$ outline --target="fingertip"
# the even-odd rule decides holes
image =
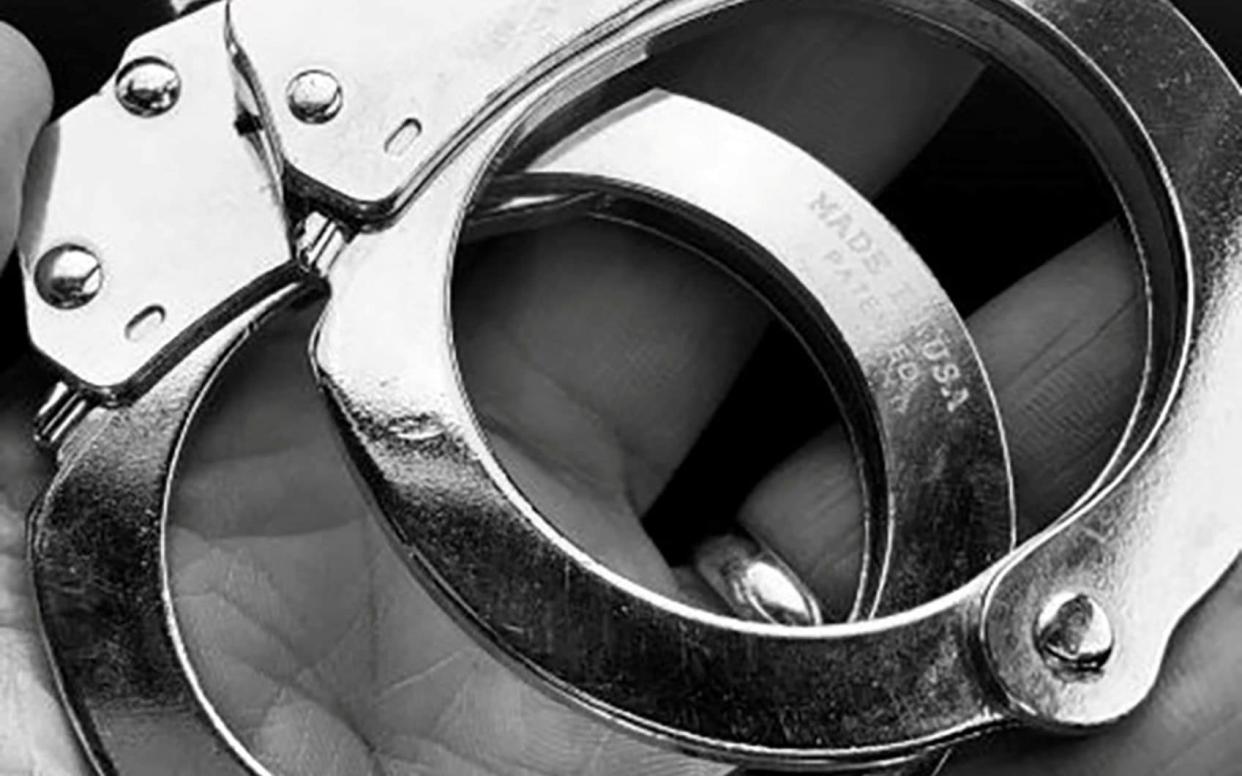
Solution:
[[[0,139],[5,145],[14,144],[29,150],[39,130],[50,116],[53,100],[51,76],[43,58],[26,36],[8,24],[0,22],[0,81],[4,86],[3,112],[0,116]]]
[[[843,619],[851,609],[861,563],[862,539],[862,496],[852,450],[842,430],[835,426],[796,453],[768,476],[751,494],[737,516],[741,526],[774,550],[817,595],[829,621]]]
[[[7,259],[16,233],[21,184],[25,175],[26,163],[39,132],[50,116],[53,100],[51,77],[42,57],[26,37],[10,25],[0,22],[0,151],[0,269]]]

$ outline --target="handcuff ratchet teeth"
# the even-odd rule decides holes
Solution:
[[[113,85],[47,130],[33,161],[20,242],[32,339],[66,379],[41,416],[41,434],[58,450],[59,470],[31,514],[31,557],[39,613],[54,671],[90,758],[101,773],[163,773],[162,756],[215,773],[262,773],[200,688],[171,608],[163,547],[169,484],[194,413],[219,370],[252,331],[298,296],[325,287],[330,298],[312,344],[312,362],[347,449],[409,568],[474,635],[548,691],[634,733],[721,761],[778,768],[893,767],[1006,724],[1079,732],[1118,721],[1150,693],[1175,626],[1239,558],[1242,526],[1223,491],[1242,432],[1229,389],[1242,381],[1239,241],[1242,92],[1195,32],[1164,0],[878,0],[758,3],[741,0],[581,0],[569,4],[481,0],[453,6],[380,0],[232,0],[185,17],[134,42]],[[460,241],[568,215],[624,221],[679,241],[726,265],[778,309],[822,367],[834,370],[868,486],[866,560],[851,623],[795,628],[716,616],[657,594],[602,566],[565,537],[513,485],[476,422],[454,361],[449,299],[453,255]],[[1056,524],[1014,551],[1013,501],[1004,438],[988,382],[964,326],[918,257],[863,198],[801,151],[733,115],[672,93],[641,93],[533,151],[543,132],[658,49],[724,15],[774,14],[793,8],[850,8],[893,15],[951,37],[1021,76],[1065,116],[1102,163],[1122,202],[1148,284],[1150,333],[1140,402],[1116,457],[1095,488]],[[839,272],[868,273],[877,294],[858,294],[837,281]],[[729,153],[702,149],[704,125]]]

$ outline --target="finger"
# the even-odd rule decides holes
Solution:
[[[42,384],[42,376],[33,381],[33,370],[26,370],[0,375],[0,722],[0,773],[83,773],[75,737],[62,710],[38,634],[26,557],[25,512],[47,474],[47,464],[36,452],[31,435],[31,420],[38,404],[33,400],[35,384]]]
[[[671,87],[752,120],[805,149],[864,193],[874,194],[891,181],[946,119],[975,80],[981,66],[971,57],[931,40],[919,32],[868,17],[840,13],[827,20],[820,12],[711,37],[667,65],[662,74]]]
[[[665,484],[723,398],[768,320],[762,307],[721,274],[680,249],[630,229],[575,226],[501,240],[476,256],[460,274],[455,305],[459,350],[467,388],[511,474],[572,538],[615,568],[666,593],[677,586],[636,520]],[[861,17],[816,15],[751,27],[700,44],[659,66],[659,78],[666,87],[726,106],[794,137],[860,186],[874,191],[914,154],[932,134],[970,82],[976,67],[968,58],[899,27]]]
[[[49,116],[52,104],[52,94],[50,77],[42,58],[25,37],[8,25],[0,23],[0,83],[3,89],[3,104],[0,108],[0,270],[6,261],[15,240],[20,206],[20,195],[28,157],[39,131]]]
[[[969,325],[992,381],[1008,434],[1022,533],[1028,534],[1067,507],[1089,484],[1108,459],[1133,404],[1141,372],[1145,319],[1136,265],[1124,236],[1112,226],[1084,240],[1010,289],[971,318]],[[833,429],[809,445],[762,482],[740,511],[739,522],[775,549],[821,596],[828,612],[840,616],[848,612],[860,565],[861,504],[851,451],[840,431]]]
[[[32,399],[39,380],[27,364],[0,374],[0,721],[0,773],[84,773],[73,733],[60,706],[37,632],[26,561],[25,511],[48,471],[34,447],[30,424],[37,406]],[[41,59],[29,42],[12,28],[0,22],[0,87],[3,91],[0,107],[0,270],[9,256],[15,238],[26,160],[38,132],[49,114],[51,103],[50,79]],[[0,337],[15,336],[13,332],[0,331]]]
[[[275,772],[305,773],[600,774],[716,774],[720,769],[646,746],[609,730],[539,693],[492,657],[448,618],[391,550],[330,436],[330,421],[308,380],[298,380],[304,337],[276,330],[264,333],[220,386],[210,426],[191,440],[173,498],[174,527],[170,539],[176,608],[186,643],[208,696],[249,749]],[[251,405],[251,392],[280,401],[263,408]],[[229,428],[248,437],[248,450],[229,439]],[[254,386],[257,377],[282,387]]]

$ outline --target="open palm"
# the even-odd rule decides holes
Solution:
[[[414,582],[389,547],[340,452],[306,364],[305,345],[314,310],[276,322],[238,357],[197,425],[173,501],[172,567],[179,616],[209,693],[242,740],[275,772],[433,774],[698,774],[728,770],[650,747],[570,712],[528,686],[468,639]],[[696,599],[697,590],[663,560],[638,522],[717,408],[768,322],[765,309],[724,277],[678,249],[620,227],[568,223],[536,234],[499,239],[462,257],[455,300],[461,363],[475,406],[512,475],[573,538],[618,570],[666,593]],[[971,323],[1006,413],[1026,532],[1066,506],[1104,462],[1124,418],[1140,365],[1143,310],[1125,241],[1107,228],[1059,257],[985,308]],[[874,191],[890,179],[932,134],[974,76],[971,62],[879,23],[840,19],[772,25],[731,35],[666,64],[666,85],[735,109],[797,141],[864,190]],[[961,772],[1040,772],[1055,764],[1062,773],[1220,772],[1240,752],[1242,660],[1215,645],[1242,626],[1242,581],[1237,573],[1188,625],[1156,702],[1122,728],[1087,742],[1008,741],[962,757]],[[23,513],[48,471],[28,440],[34,401],[46,378],[27,363],[0,385],[0,773],[84,773],[75,742],[55,696],[36,634],[24,561]],[[857,497],[848,447],[832,430],[771,474],[740,515],[747,528],[779,550],[835,610],[850,595],[857,570]],[[9,118],[1,169],[19,181],[28,123]]]

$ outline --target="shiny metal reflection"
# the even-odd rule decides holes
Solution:
[[[754,539],[734,533],[709,538],[698,545],[694,551],[693,566],[734,615],[746,620],[799,627],[817,626],[824,622],[822,611],[815,595],[788,565],[769,548],[762,546]]]

